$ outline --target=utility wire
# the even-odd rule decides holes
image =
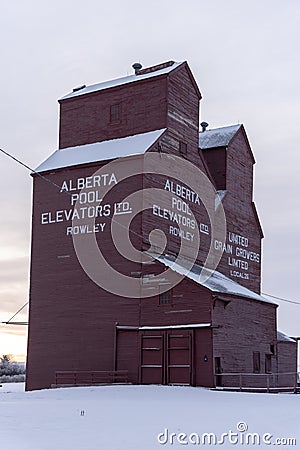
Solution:
[[[61,186],[51,180],[33,169],[29,166],[9,153],[0,148],[0,151],[7,156],[30,171],[38,176],[45,181],[51,184],[60,190],[61,190]],[[106,219],[110,220],[112,223],[112,221],[121,227],[127,230],[126,226],[120,223],[113,217],[106,217]],[[143,239],[143,236],[133,230],[130,230],[130,234],[131,233]],[[71,196],[72,194],[68,191],[63,190],[63,193],[68,195]]]
[[[19,313],[27,306],[29,302],[26,302],[14,315],[10,318],[8,322],[9,322]]]
[[[13,321],[15,322],[2,322],[3,324],[10,325],[23,325],[28,326],[28,322],[17,322]]]
[[[11,322],[14,317],[18,314],[27,306],[29,302],[26,302],[10,319],[7,321],[1,323],[5,324],[22,325],[26,325],[29,323],[27,322]]]
[[[37,175],[45,181],[60,189],[61,189],[61,186],[60,186],[51,180],[44,176],[39,173],[26,164],[1,148],[0,147],[0,151],[7,156],[15,161],[19,164],[21,165],[32,172]],[[71,195],[69,192],[63,191],[70,195]]]
[[[280,300],[284,302],[290,303],[293,304],[300,305],[300,302],[294,301],[279,297],[266,293],[262,292],[262,294],[275,299]]]
[[[51,184],[57,188],[61,189],[61,186],[60,186],[48,178],[42,175],[20,160],[18,159],[14,156],[0,148],[0,151],[7,156],[30,171],[38,176],[45,181]],[[300,303],[295,301],[290,300],[262,292],[262,294],[275,299],[285,302],[293,304],[300,305]],[[116,223],[122,227],[127,229],[127,227],[122,224],[121,224],[114,219],[109,217],[107,217],[110,221],[114,220],[115,224]],[[28,302],[8,321],[9,322],[26,306]],[[136,232],[132,230],[131,229],[131,233],[134,234],[139,237],[143,238],[143,236]],[[65,193],[71,195],[68,191],[62,191]]]
[[[14,317],[26,307],[29,302],[26,302],[10,319],[6,322],[2,322],[3,324],[14,325],[28,325],[28,322],[11,322]],[[300,305],[300,303],[295,301],[290,300],[272,295],[264,292],[262,292],[262,295],[265,295],[269,297],[289,303],[293,304]],[[300,341],[300,338],[299,339]]]

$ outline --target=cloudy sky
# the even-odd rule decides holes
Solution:
[[[140,61],[144,67],[172,59],[178,61],[187,60],[202,92],[201,117],[213,127],[239,123],[244,123],[256,160],[255,199],[265,234],[263,246],[263,292],[296,301],[299,305],[279,301],[278,321],[280,329],[288,334],[300,336],[300,299],[298,292],[299,268],[299,178],[300,152],[297,146],[299,140],[300,96],[299,80],[300,10],[299,0],[275,0],[212,0],[208,2],[203,0],[153,0],[149,2],[134,0],[105,2],[101,0],[55,0],[43,2],[36,0],[2,1],[0,20],[0,147],[18,157],[31,167],[35,167],[58,147],[58,98],[67,93],[75,86],[94,83],[132,74],[132,62]],[[0,153],[0,321],[8,320],[28,299],[31,205],[31,178],[28,171]],[[20,355],[26,353],[26,327],[4,326],[0,327],[0,354],[9,353]],[[27,308],[17,319],[26,320]]]

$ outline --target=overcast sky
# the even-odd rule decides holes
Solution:
[[[300,153],[299,148],[300,89],[299,85],[300,7],[298,0],[255,0],[247,1],[227,0],[188,0],[184,2],[165,0],[147,2],[134,0],[104,2],[100,0],[54,0],[46,2],[35,0],[2,1],[0,20],[0,96],[0,146],[34,168],[58,147],[58,98],[82,84],[92,84],[132,73],[131,63],[139,61],[145,66],[153,65],[167,60],[188,61],[202,94],[201,117],[213,127],[240,123],[244,124],[256,159],[255,174],[255,199],[265,235],[263,246],[263,292],[300,302],[298,291],[299,273],[299,177]],[[28,299],[28,285],[31,209],[31,178],[27,170],[0,153],[0,321],[9,319]],[[24,354],[26,350],[26,327],[0,326],[0,353]],[[278,321],[280,329],[288,334],[300,336],[300,306],[279,302]],[[18,320],[26,320],[27,316],[26,314],[18,316]]]

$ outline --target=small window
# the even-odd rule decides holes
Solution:
[[[171,304],[172,300],[172,289],[165,292],[159,294],[159,304],[162,305],[166,305]]]
[[[187,144],[184,142],[180,141],[179,144],[179,149],[180,153],[185,155],[186,153],[187,155]]]
[[[275,352],[275,348],[274,344],[270,344],[270,351],[274,356]]]
[[[272,361],[271,354],[265,354],[265,373],[272,373]]]
[[[256,373],[260,373],[260,352],[253,352],[253,372]]]
[[[115,123],[120,121],[120,105],[118,104],[112,104],[110,108],[110,121],[111,123]]]

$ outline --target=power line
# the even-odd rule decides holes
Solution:
[[[14,321],[12,322],[1,322],[2,324],[11,325],[21,325],[28,326],[28,321],[24,322],[18,322]]]
[[[60,186],[48,178],[42,175],[20,160],[14,156],[0,148],[0,151],[7,156],[30,171],[38,176],[45,181],[51,184],[57,188],[61,189],[61,186]],[[275,299],[285,302],[293,304],[300,305],[300,302],[293,301],[266,293],[262,292],[262,294]],[[115,220],[115,219],[108,217],[109,220],[114,220],[114,222],[122,227],[127,229],[127,227],[120,223]],[[8,321],[9,322],[14,318],[27,304],[28,302]],[[143,236],[136,232],[132,230],[131,229],[131,233],[134,234],[139,237],[143,238]],[[71,195],[68,191],[62,191],[65,193],[69,195]]]
[[[14,315],[10,318],[8,322],[9,322],[19,313],[26,307],[29,302],[26,302]]]
[[[26,302],[10,319],[6,322],[2,322],[3,324],[12,325],[28,325],[28,322],[12,322],[12,319],[20,312],[26,307],[29,302]],[[262,291],[262,295],[265,295],[272,298],[285,302],[293,304],[300,305],[300,303],[295,301],[290,300],[280,297],[276,296],[263,292]]]
[[[28,325],[28,322],[12,322],[12,319],[18,314],[27,306],[29,302],[26,302],[10,319],[8,321],[2,322],[3,324],[12,325]]]
[[[45,181],[51,184],[57,188],[61,191],[61,186],[60,186],[48,178],[36,171],[26,164],[11,154],[0,148],[0,151],[7,156],[30,171],[38,176]],[[127,230],[126,226],[120,223],[113,217],[112,218],[108,217],[106,218],[112,222],[112,221],[121,227]],[[143,236],[137,232],[133,231],[135,230],[130,230],[130,234],[131,233],[143,239]],[[68,191],[63,190],[62,193],[69,195],[71,198],[72,194]]]
[[[1,148],[0,147],[0,151],[7,156],[13,160],[41,178],[45,181],[60,189],[61,189],[61,186],[60,186],[48,178],[39,173],[23,162]],[[69,192],[63,191],[66,193],[70,194]]]
[[[279,297],[266,293],[262,292],[262,295],[265,295],[272,298],[283,301],[284,302],[290,303],[293,304],[300,305],[300,302],[298,302],[294,301]]]

